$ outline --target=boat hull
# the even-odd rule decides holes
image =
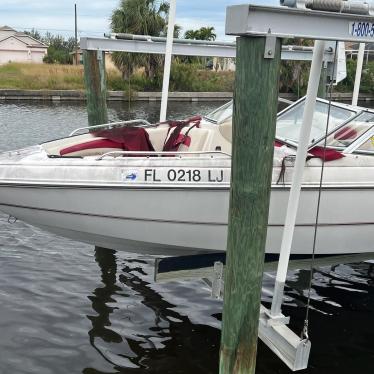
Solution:
[[[37,185],[12,183],[0,185],[0,210],[8,214],[57,234],[98,246],[138,253],[176,255],[215,251],[224,251],[226,248],[229,188],[166,188],[154,187],[146,188],[121,186],[115,187],[91,186]],[[373,188],[350,188],[331,187],[323,189],[316,250],[317,255],[371,252],[374,241],[374,199],[369,198],[373,195]],[[292,254],[310,254],[312,249],[318,192],[317,188],[307,187],[302,190],[292,249]],[[279,253],[289,191],[287,187],[273,186],[271,196],[266,248],[267,253]]]

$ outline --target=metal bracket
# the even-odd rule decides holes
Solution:
[[[266,37],[265,45],[264,58],[267,59],[274,59],[275,53],[276,41],[276,37],[274,36],[269,35],[267,36]],[[269,34],[271,32],[270,28],[269,30]]]
[[[281,312],[280,314],[275,316],[271,314],[271,312],[266,309],[266,311],[264,308],[264,313],[267,317],[268,318],[267,323],[268,326],[274,326],[285,325],[289,324],[290,320],[290,319],[289,315],[288,317],[284,316]]]
[[[307,368],[311,346],[311,342],[307,339],[302,339],[282,323],[270,323],[269,316],[270,311],[261,304],[259,326],[259,337],[283,362],[293,371],[303,370],[303,369]]]
[[[97,59],[98,61],[102,61],[103,59],[103,51],[99,50],[97,50]]]

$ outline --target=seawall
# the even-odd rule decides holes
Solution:
[[[29,90],[7,89],[0,89],[0,100],[24,100],[47,101],[85,101],[85,94],[83,90]],[[232,92],[169,92],[169,101],[203,102],[210,101],[229,101],[232,97]],[[134,92],[129,99],[127,92],[117,91],[108,91],[107,101],[114,101],[161,101],[161,92]],[[352,99],[352,94],[335,92],[332,98],[337,101],[350,102]],[[359,101],[374,101],[374,94],[360,94]],[[281,92],[280,97],[290,100],[295,100],[298,98],[295,95]]]

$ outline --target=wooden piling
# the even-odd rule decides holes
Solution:
[[[84,73],[86,92],[88,120],[90,126],[92,126],[107,123],[108,121],[106,99],[107,92],[106,87],[105,60],[105,53],[101,51],[84,50],[83,53],[84,69]]]
[[[255,373],[259,316],[262,281],[270,195],[276,120],[281,44],[280,39],[276,39],[275,50],[270,53],[275,57],[271,59],[264,58],[265,44],[265,37],[239,37],[237,41],[237,58],[234,100],[232,164],[226,269],[225,276],[223,318],[220,357],[220,374],[245,373]]]

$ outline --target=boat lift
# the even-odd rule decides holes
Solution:
[[[364,43],[374,41],[374,19],[371,6],[357,5],[343,9],[343,5],[349,5],[351,0],[283,0],[284,5],[292,6],[271,7],[251,5],[242,5],[227,7],[226,34],[238,36],[259,36],[266,37],[264,58],[274,58],[275,38],[303,38],[316,40],[315,48],[291,48],[286,46],[282,48],[282,58],[296,60],[312,60],[308,89],[293,179],[287,212],[284,234],[282,242],[272,306],[270,310],[262,306],[260,311],[259,336],[290,369],[296,371],[307,367],[311,344],[308,337],[300,338],[286,326],[290,319],[281,313],[284,287],[289,266],[289,259],[300,193],[302,176],[304,167],[321,69],[324,60],[332,66],[335,61],[335,51],[327,41],[352,41]],[[234,43],[205,42],[186,40],[172,40],[172,28],[175,18],[175,7],[171,9],[172,15],[167,40],[153,37],[116,34],[108,38],[81,38],[81,46],[83,50],[94,51],[116,51],[165,54],[167,62],[165,68],[167,76],[164,82],[161,118],[166,114],[168,79],[170,71],[170,56],[174,54],[196,56],[236,57],[236,47]],[[197,258],[200,263],[196,265],[196,258],[170,258],[156,261],[155,281],[196,277],[205,278],[212,288],[212,294],[216,297],[222,297],[225,255],[202,255]],[[345,9],[346,13],[337,13],[334,7],[339,2],[341,6],[340,11]],[[98,60],[103,55],[98,53]],[[358,14],[347,13],[347,9],[351,12]]]
[[[173,39],[172,48],[167,51],[167,38],[141,35],[112,33],[103,38],[93,37],[82,37],[80,40],[81,49],[87,51],[97,51],[98,60],[102,60],[102,52],[117,52],[140,53],[180,56],[214,57],[225,58],[236,58],[236,42],[205,41],[185,39]],[[340,47],[340,57],[337,62],[337,67],[333,69],[335,50],[335,42],[326,43],[323,60],[327,70],[327,75],[337,83],[345,78],[345,52]],[[301,46],[283,45],[281,53],[281,59],[292,61],[311,61],[313,54],[313,47]],[[160,117],[160,122],[165,121],[169,89],[169,79],[164,79],[163,84]],[[165,66],[164,72],[164,76],[170,76],[170,66]],[[334,77],[331,76],[334,69],[337,72]]]
[[[304,1],[296,0],[285,0],[281,2],[291,7],[271,7],[247,5],[232,6],[227,8],[226,33],[230,35],[245,36],[261,36],[266,37],[266,45],[275,45],[275,38],[295,37],[311,39],[315,39],[315,44],[300,135],[295,163],[293,179],[290,192],[283,235],[271,309],[261,308],[259,332],[264,334],[266,344],[293,370],[306,369],[310,350],[310,343],[306,330],[303,338],[297,337],[291,330],[286,327],[289,319],[281,313],[281,308],[298,208],[303,174],[307,152],[321,71],[326,40],[365,42],[373,40],[374,36],[374,21],[372,4],[349,1],[309,0]],[[265,54],[271,57],[265,46]]]
[[[318,85],[326,47],[326,41],[354,41],[363,43],[374,40],[374,19],[370,7],[358,6],[348,9],[359,14],[336,13],[332,6],[325,11],[304,8],[307,2],[311,8],[319,9],[320,0],[308,1],[289,1],[290,7],[271,7],[251,5],[228,6],[226,24],[226,33],[230,35],[243,36],[266,36],[264,58],[274,58],[275,38],[292,38],[296,37],[316,40],[314,50],[302,125],[295,164],[294,175],[290,193],[285,226],[283,235],[271,309],[261,305],[259,325],[259,337],[291,370],[295,371],[307,368],[311,344],[306,330],[301,338],[287,327],[289,317],[284,316],[281,310],[290,255],[299,201],[303,173],[317,95]],[[190,258],[173,258],[163,259],[156,262],[155,277],[156,281],[202,277],[212,289],[212,297],[223,297],[225,254],[198,255],[195,262]],[[370,258],[370,253],[363,256],[339,256],[327,261],[323,260],[322,264],[335,263],[352,260],[366,260]],[[370,27],[373,31],[356,31],[357,25],[361,25],[365,30]],[[297,262],[292,265],[301,266],[303,263]],[[302,2],[302,9],[297,8],[298,4]],[[345,6],[350,1],[343,1]]]

